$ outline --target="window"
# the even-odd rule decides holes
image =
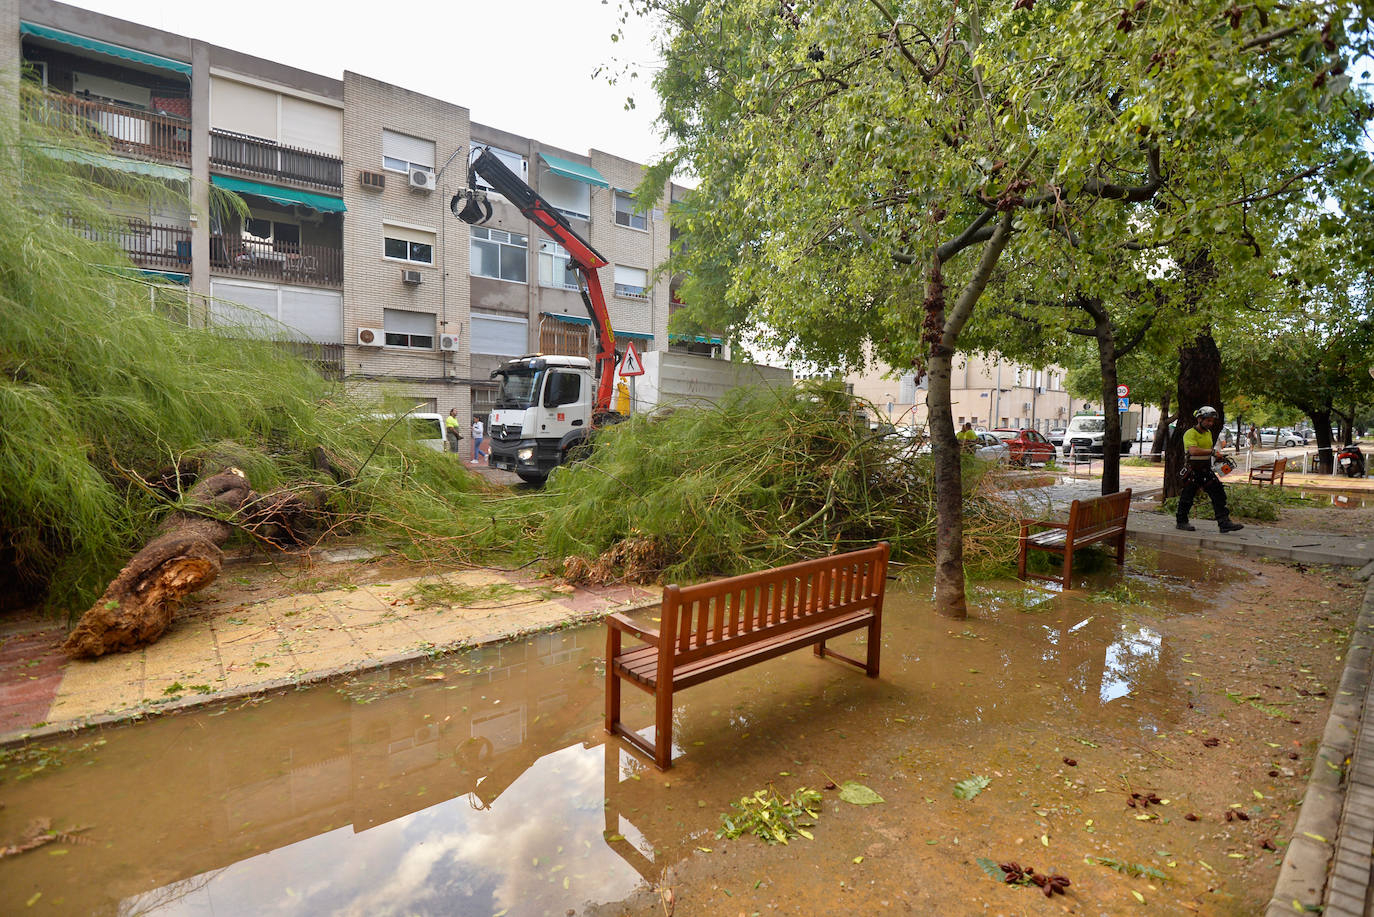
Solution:
[[[645,215],[634,212],[635,201],[633,195],[617,190],[615,194],[615,222],[619,225],[639,230],[647,230],[647,221]]]
[[[383,309],[386,346],[431,350],[434,345],[435,315],[431,313],[423,313],[403,310]]]
[[[435,142],[426,140],[388,130],[382,130],[383,169],[408,173],[413,169],[434,170],[435,154]]]
[[[527,283],[527,265],[528,243],[527,236],[473,225],[471,231],[470,271],[472,275],[522,283]]]
[[[519,356],[528,353],[528,320],[511,316],[475,313],[471,314],[470,351],[475,354],[506,356]]]
[[[551,240],[543,240],[539,243],[538,266],[539,285],[574,290],[580,289],[577,272],[572,268],[569,255],[561,245]]]
[[[243,221],[242,238],[246,241],[270,244],[274,250],[299,253],[301,232],[300,225],[262,218],[248,218]]]
[[[580,398],[581,384],[581,376],[577,374],[568,372],[553,372],[548,374],[543,400],[543,405],[550,408],[577,403]]]
[[[570,219],[590,220],[591,187],[587,183],[555,174],[546,171],[541,174],[539,193],[564,216]]]
[[[384,224],[383,228],[384,240],[384,258],[426,265],[433,265],[434,233],[421,230],[410,229],[406,227]]]
[[[528,183],[528,167],[525,158],[521,155],[503,150],[493,146],[486,146],[485,148],[498,158],[517,176]],[[476,175],[477,187],[484,190],[494,190],[480,175]],[[474,143],[473,149],[469,159],[469,163],[476,159],[484,147],[479,144]]]
[[[647,298],[647,270],[643,269],[616,265],[614,269],[614,289],[615,295],[626,298]]]

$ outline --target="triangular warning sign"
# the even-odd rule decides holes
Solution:
[[[624,377],[644,375],[645,371],[641,357],[633,342],[629,341],[625,352],[619,367],[619,375]]]

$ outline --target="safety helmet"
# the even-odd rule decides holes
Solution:
[[[1196,410],[1194,413],[1194,417],[1199,420],[1210,417],[1214,417],[1218,416],[1218,412],[1215,408],[1205,405]]]

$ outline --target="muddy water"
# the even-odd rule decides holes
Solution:
[[[5,768],[0,844],[41,816],[62,832],[86,826],[87,844],[58,843],[0,861],[0,908],[2,912],[129,915],[400,914],[521,915],[646,912],[676,867],[692,873],[693,913],[738,913],[746,893],[784,913],[844,913],[895,906],[915,885],[976,884],[982,894],[1023,894],[1010,908],[1038,907],[1036,889],[1005,890],[969,864],[976,855],[1073,869],[1076,895],[1095,888],[1080,876],[1084,851],[1133,860],[1179,857],[1174,841],[1128,839],[1137,821],[1082,817],[1150,761],[1150,739],[1176,729],[1194,699],[1197,659],[1168,636],[1173,622],[1201,616],[1252,574],[1214,562],[1136,552],[1124,577],[1111,570],[1069,595],[1004,582],[974,587],[975,618],[954,623],[930,613],[927,584],[892,588],[887,598],[881,680],[802,652],[687,691],[676,704],[676,768],[659,775],[602,732],[604,630],[585,628],[275,697],[235,709],[215,709],[82,736],[58,749],[65,761],[19,781]],[[890,799],[884,820],[828,797],[814,843],[784,856],[751,841],[721,842],[713,834],[731,801],[771,782],[786,790],[831,779],[863,781]],[[1243,870],[1219,877],[1192,865],[1187,876],[1230,902],[1245,902]],[[977,772],[995,783],[980,801],[955,802],[950,784]],[[1236,865],[1204,837],[1186,843],[1222,870]],[[1132,904],[1123,888],[1103,884],[1099,914]],[[649,701],[627,688],[627,720],[650,723]],[[1060,848],[1071,821],[1086,842]],[[1080,771],[1059,764],[1068,754],[1086,759]],[[1101,883],[1122,879],[1095,866]]]
[[[1299,496],[1309,499],[1322,506],[1335,506],[1343,508],[1362,508],[1370,505],[1368,495],[1362,492],[1335,492],[1328,490],[1320,491],[1298,491]]]

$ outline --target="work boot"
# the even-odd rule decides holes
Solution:
[[[1176,520],[1176,529],[1183,531],[1196,531],[1195,527],[1186,520]]]
[[[1237,531],[1243,529],[1244,525],[1239,523],[1233,522],[1229,517],[1218,520],[1219,529],[1222,534]]]

